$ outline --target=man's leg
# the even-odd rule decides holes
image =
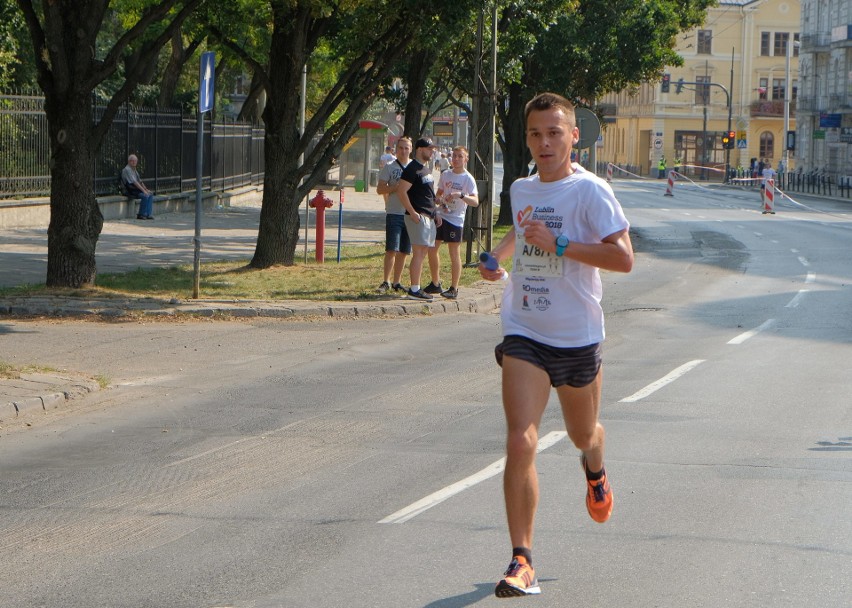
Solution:
[[[442,241],[436,239],[435,246],[428,249],[428,261],[431,279],[432,283],[435,285],[440,285],[440,260],[439,249]]]
[[[407,253],[400,251],[394,253],[393,262],[393,285],[396,285],[400,283],[402,274],[404,270]]]
[[[409,272],[411,285],[420,285],[420,281],[422,272],[422,268],[424,260],[427,256],[428,251],[430,248],[424,245],[412,245],[413,252],[411,261],[409,265]]]
[[[460,253],[460,242],[447,242],[451,264],[451,287],[458,289],[459,284],[462,271],[462,265]]]
[[[550,382],[547,373],[530,363],[510,356],[504,356],[502,364],[502,387],[503,403],[507,424],[506,465],[504,475],[504,492],[509,533],[513,548],[522,547],[532,550],[534,520],[539,496],[538,483],[535,461],[538,439],[538,428],[550,394]]]
[[[604,466],[604,455],[605,433],[604,428],[599,421],[599,413],[602,379],[602,370],[599,370],[595,378],[589,385],[579,388],[564,385],[557,388],[557,393],[559,397],[568,434],[574,444],[583,453],[582,462],[587,483],[586,494],[586,504],[588,513],[593,520],[599,523],[607,522],[613,509],[613,493]]]
[[[384,256],[383,271],[383,282],[390,283],[391,275],[394,269],[395,261],[398,252],[392,251],[386,251]]]
[[[557,394],[559,398],[568,435],[576,447],[583,452],[588,469],[593,472],[600,471],[603,465],[605,435],[603,426],[598,422],[601,395],[602,379],[602,369],[590,384],[580,388],[564,385],[557,388]]]

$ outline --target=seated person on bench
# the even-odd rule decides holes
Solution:
[[[122,181],[126,189],[128,196],[135,198],[140,198],[140,204],[137,219],[142,220],[153,220],[153,207],[154,193],[147,188],[142,181],[136,169],[138,158],[132,154],[128,158],[128,163],[122,171],[121,176]]]

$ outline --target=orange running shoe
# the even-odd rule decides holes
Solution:
[[[599,523],[603,523],[608,520],[612,512],[614,500],[613,499],[613,493],[604,468],[602,479],[593,481],[587,479],[587,487],[586,502],[587,510],[592,519]],[[581,461],[584,474],[587,470],[585,457],[581,455]]]
[[[534,570],[527,562],[523,556],[515,556],[504,574],[504,578],[497,584],[495,591],[497,597],[504,598],[540,594],[541,592]]]

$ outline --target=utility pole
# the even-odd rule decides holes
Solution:
[[[480,10],[477,27],[477,45],[470,122],[469,169],[476,180],[480,203],[478,207],[468,207],[465,225],[466,253],[466,264],[478,264],[478,256],[481,251],[490,251],[492,244],[493,204],[495,199],[494,168],[494,155],[496,118],[497,20],[497,0],[492,0],[491,5],[491,41],[488,80],[486,85],[483,67],[485,54],[484,47],[485,5]],[[475,252],[474,242],[477,246]]]
[[[732,57],[730,75],[730,87],[728,97],[728,112],[727,131],[730,132],[732,125],[732,101],[731,97],[733,89],[734,75],[734,49],[732,46]],[[731,148],[726,148],[726,154],[725,167],[726,171],[724,183],[729,183],[731,176],[731,167],[730,162],[731,152]]]

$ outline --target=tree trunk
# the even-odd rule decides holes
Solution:
[[[250,263],[252,268],[268,268],[274,265],[293,265],[295,260],[295,249],[299,239],[299,201],[297,197],[298,181],[293,151],[288,152],[281,144],[282,138],[267,126],[264,155],[266,168],[260,221],[255,253]]]
[[[94,284],[96,273],[95,249],[103,226],[103,217],[93,192],[94,166],[94,151],[90,147],[91,102],[88,96],[78,94],[76,98],[66,99],[61,102],[46,100],[46,107],[51,143],[51,215],[48,230],[48,258],[46,286],[80,287]]]
[[[267,103],[263,115],[265,126],[265,142],[264,149],[265,167],[264,188],[257,244],[250,266],[256,268],[266,268],[276,265],[292,265],[299,232],[299,204],[297,190],[299,183],[299,153],[300,135],[295,126],[298,122],[300,88],[296,86],[300,80],[306,52],[305,31],[289,31],[294,22],[285,23],[283,27],[278,27],[279,19],[284,22],[283,13],[276,20],[276,29],[273,33],[270,49],[270,64],[279,67],[269,73],[269,87]]]
[[[426,81],[434,60],[434,54],[428,50],[421,50],[411,55],[407,79],[408,91],[406,101],[404,134],[416,140],[422,135],[421,119],[423,108],[423,103],[426,87]]]
[[[504,135],[503,152],[504,175],[500,200],[501,204],[497,224],[503,226],[509,226],[513,223],[510,194],[510,186],[516,179],[529,176],[529,163],[531,156],[526,145],[524,111],[527,100],[523,95],[523,88],[519,85],[511,85],[507,97],[508,103],[502,113],[501,120]]]

